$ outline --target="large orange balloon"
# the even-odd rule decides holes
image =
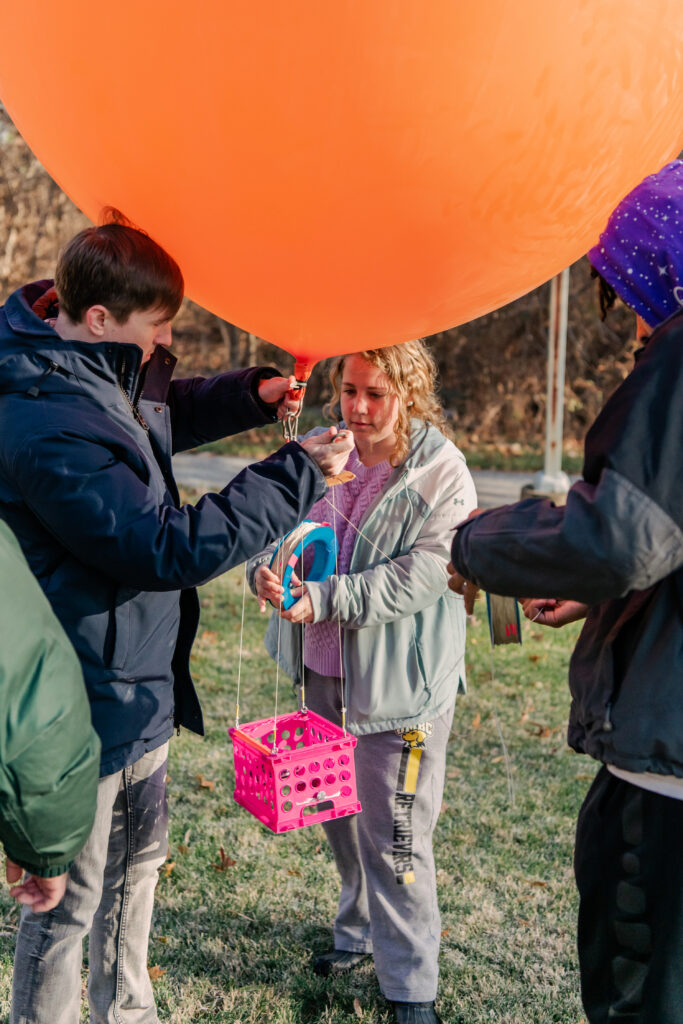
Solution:
[[[191,297],[241,326],[303,356],[318,356],[393,343],[473,319],[534,287],[577,258],[594,242],[612,207],[636,182],[677,153],[683,143],[682,0],[517,0],[287,0],[118,0],[108,3],[89,0],[0,0],[0,95],[22,134],[55,179],[94,220],[106,203],[118,207],[160,241],[181,262]]]

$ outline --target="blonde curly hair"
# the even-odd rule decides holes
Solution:
[[[399,466],[408,455],[411,447],[410,426],[411,419],[417,419],[436,428],[449,438],[450,433],[441,404],[436,394],[438,372],[436,364],[423,340],[415,340],[398,345],[354,353],[380,369],[388,379],[391,387],[399,399],[399,411],[395,427],[396,443],[389,460],[392,466]],[[339,408],[343,370],[347,356],[340,356],[333,364],[329,374],[334,394],[323,409],[327,416],[338,422],[341,418]]]

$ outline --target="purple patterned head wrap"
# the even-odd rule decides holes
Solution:
[[[622,300],[653,328],[683,307],[683,162],[676,160],[646,178],[624,198],[612,213],[598,244],[589,251],[588,257],[592,265],[615,290]]]

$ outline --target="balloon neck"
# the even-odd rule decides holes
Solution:
[[[294,375],[298,384],[305,386],[310,378],[313,369],[315,365],[315,360],[312,361],[307,359],[295,359]]]

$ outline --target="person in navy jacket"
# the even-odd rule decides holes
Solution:
[[[171,323],[183,297],[183,275],[174,260],[152,239],[117,216],[114,222],[81,231],[60,254],[55,280],[27,285],[11,295],[0,311],[0,515],[14,531],[30,565],[79,656],[102,749],[97,815],[89,841],[71,868],[64,901],[46,915],[23,910],[15,961],[12,1022],[76,1024],[80,1013],[82,939],[90,933],[89,1003],[92,1022],[156,1022],[157,1015],[145,965],[154,889],[167,846],[166,763],[168,740],[176,727],[203,733],[201,710],[189,672],[189,656],[198,621],[196,587],[235,566],[296,525],[326,490],[325,476],[342,470],[353,441],[330,433],[303,444],[291,442],[260,463],[249,466],[219,493],[206,494],[194,505],[181,505],[172,470],[171,453],[275,420],[295,407],[288,380],[269,368],[251,368],[206,379],[172,380]]]

